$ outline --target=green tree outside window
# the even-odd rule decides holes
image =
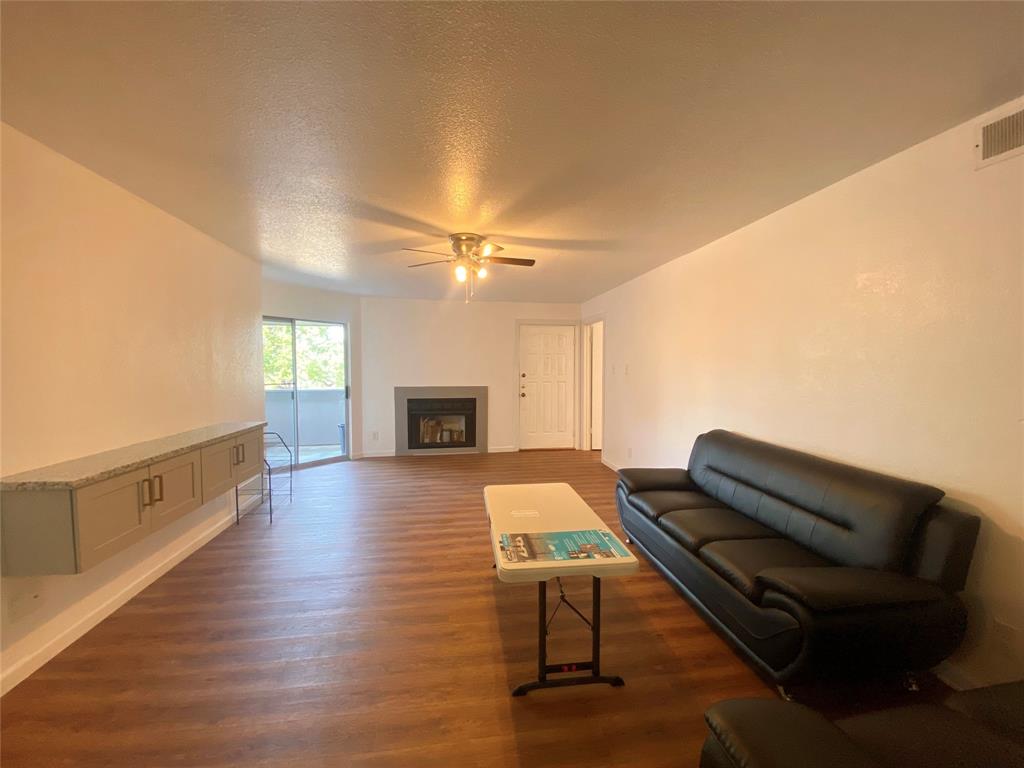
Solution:
[[[299,389],[340,389],[345,387],[345,356],[343,327],[338,325],[296,324],[295,346]],[[263,323],[264,384],[266,389],[290,389],[292,385],[292,325],[279,323]]]

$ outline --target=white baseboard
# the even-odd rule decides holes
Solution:
[[[610,469],[617,472],[619,471],[620,467],[607,460],[602,453],[601,463]]]
[[[354,460],[366,458],[393,457],[396,455],[394,450],[387,450],[383,451],[370,451],[359,453],[353,453],[350,458]],[[515,452],[519,449],[514,446],[488,446],[487,453],[500,453]],[[453,455],[449,453],[440,453],[437,455]]]
[[[226,494],[224,508],[199,528],[188,532],[170,543],[166,551],[160,550],[125,571],[112,577],[108,585],[102,585],[77,603],[68,607],[67,612],[84,609],[84,613],[67,624],[60,613],[28,633],[5,650],[0,679],[0,693],[5,694],[188,556],[203,546],[235,522],[234,502]],[[258,496],[242,502],[241,511],[245,513],[260,503]],[[75,579],[84,577],[77,575],[52,578]],[[95,601],[91,606],[81,604]],[[125,584],[116,585],[126,578]],[[115,590],[108,594],[110,586]]]

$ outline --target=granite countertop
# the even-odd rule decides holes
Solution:
[[[244,422],[226,422],[119,448],[0,478],[0,491],[69,490],[78,488],[176,456],[266,425],[266,421],[248,421]]]

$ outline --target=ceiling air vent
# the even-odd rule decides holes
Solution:
[[[1020,154],[1024,151],[1024,108],[991,122],[980,125],[976,149],[977,168],[982,168]]]

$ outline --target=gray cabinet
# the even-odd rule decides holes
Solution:
[[[182,456],[176,457],[151,465],[149,469],[151,479],[153,499],[151,510],[151,519],[152,529],[156,530],[200,507],[203,502],[201,459],[201,451],[192,451]]]
[[[24,576],[78,573],[78,563],[71,490],[49,490],[43,489],[4,494],[2,500],[2,563],[4,576]]]
[[[258,475],[262,471],[263,458],[262,454],[264,441],[262,430],[254,430],[241,435],[237,440],[237,450],[238,458],[235,468],[236,483],[240,484]]]
[[[263,422],[238,422],[216,425],[4,478],[0,485],[0,541],[4,576],[74,574],[92,567],[262,472]]]
[[[263,433],[260,429],[246,432],[234,438],[217,442],[202,449],[203,498],[211,499],[258,475],[262,468]]]
[[[236,442],[233,438],[214,443],[208,446],[203,447],[201,451],[202,477],[202,487],[203,497],[208,500],[224,493],[233,488],[236,484],[234,467],[236,463]]]
[[[149,468],[117,476],[76,490],[73,497],[75,539],[77,543],[78,571],[87,569],[145,537],[150,531],[150,508],[153,498]]]
[[[152,499],[149,468],[126,473],[72,490],[33,490],[17,493],[5,492],[3,499],[3,576],[21,576],[77,573],[95,565],[145,537],[151,530],[150,504]]]

